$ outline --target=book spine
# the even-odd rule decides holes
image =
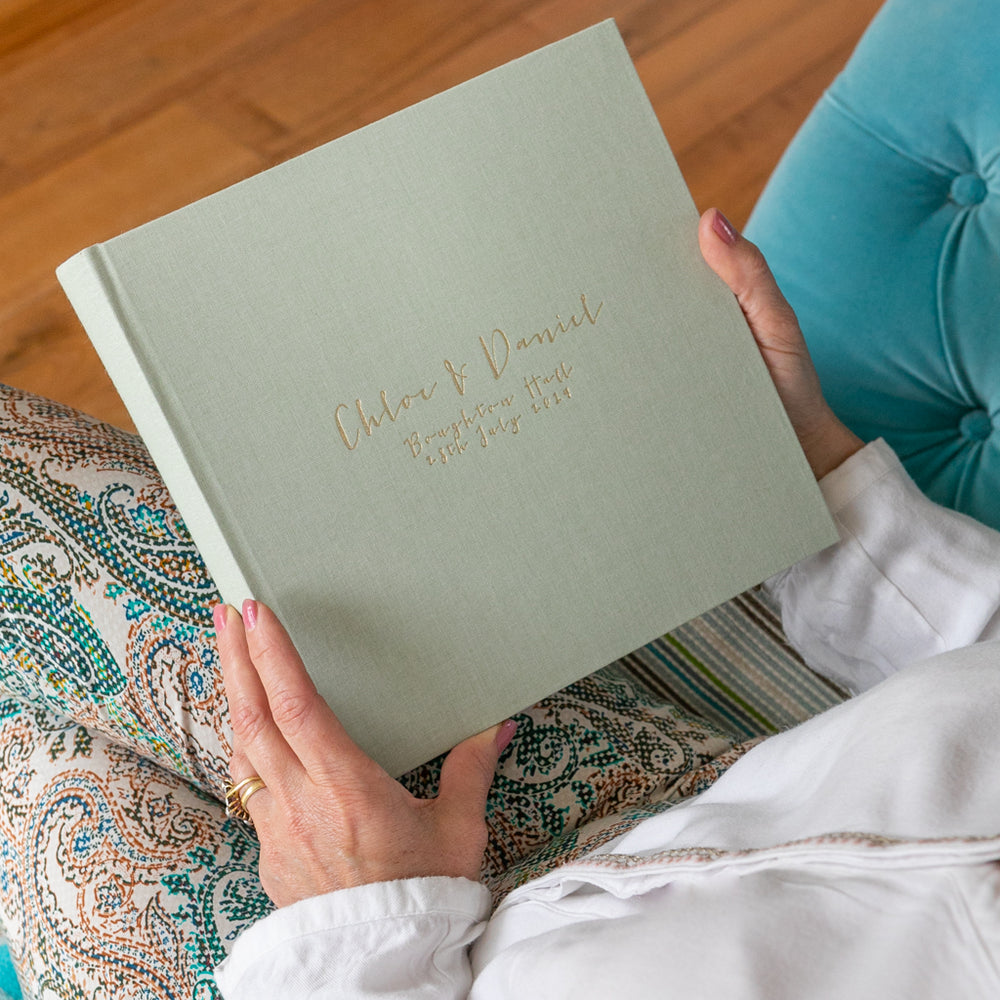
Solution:
[[[188,457],[136,350],[127,298],[101,245],[96,245],[78,253],[56,269],[56,275],[129,412],[180,513],[196,538],[200,553],[224,600],[238,607],[244,598],[254,595],[202,490]]]

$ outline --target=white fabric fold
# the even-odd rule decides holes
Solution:
[[[490,911],[490,895],[482,885],[465,879],[440,877],[376,883],[314,897],[276,911],[239,936],[233,952],[214,972],[224,998],[308,1000],[339,997],[427,1000],[467,996],[471,981],[467,950]]]
[[[903,667],[938,653],[1000,636],[1000,532],[929,501],[912,482],[887,444],[880,440],[869,445],[823,479],[820,484],[839,529],[842,541],[769,580],[769,588],[780,603],[785,634],[811,667],[855,693],[868,688]]]

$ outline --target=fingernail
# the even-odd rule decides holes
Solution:
[[[727,245],[731,246],[735,244],[739,238],[739,233],[737,230],[721,211],[716,210],[712,223],[712,227],[714,231]]]
[[[518,725],[516,721],[512,719],[507,719],[499,728],[496,738],[496,743],[498,752],[502,753],[510,744],[516,732]]]
[[[217,634],[221,634],[225,630],[227,615],[227,606],[224,604],[218,604],[213,607],[212,613],[215,629]]]
[[[243,602],[242,609],[242,614],[245,626],[248,631],[253,630],[257,624],[258,613],[257,602],[253,600],[248,599]]]

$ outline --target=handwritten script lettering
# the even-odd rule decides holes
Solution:
[[[487,360],[495,380],[499,380],[507,366],[510,354],[510,343],[505,333],[500,329],[494,329],[490,346],[488,347],[484,336],[480,336],[480,343],[486,355]],[[500,338],[499,345],[497,340],[498,334]]]
[[[543,413],[573,398],[567,383],[574,367],[564,361],[540,375],[535,371],[523,376],[523,386],[528,398],[524,401],[524,391],[505,387],[506,395],[494,402],[463,406],[458,419],[448,420],[429,433],[416,430],[402,439],[412,456],[424,459],[431,465],[441,463],[464,453],[471,440],[478,438],[483,449],[499,436],[510,437],[520,434],[522,415]],[[335,406],[334,417],[339,437],[349,452],[357,450],[363,438],[372,438],[384,425],[397,423],[404,413],[433,398],[439,382],[425,383],[423,388],[399,395],[382,388],[374,406],[367,407],[360,396],[352,403],[340,402]],[[565,320],[562,314],[555,313],[555,322],[534,333],[514,340],[501,327],[495,327],[490,335],[479,335],[478,340],[494,382],[502,379],[515,353],[554,342],[585,326],[596,327],[604,309],[604,299],[592,305],[585,293],[580,293],[578,306]],[[465,397],[470,386],[478,386],[486,377],[482,370],[470,372],[469,361],[445,359],[442,365],[459,397]],[[498,407],[515,408],[514,398],[522,399],[523,411],[500,414],[490,422],[484,422]]]
[[[482,433],[482,420],[493,415],[496,411],[512,408],[514,401],[514,396],[508,396],[491,403],[482,402],[469,409],[463,407],[455,420],[429,433],[414,432],[403,439],[413,458],[423,455],[428,464],[447,463],[449,459],[463,453],[471,440],[466,438],[466,432]],[[516,433],[520,414],[505,420],[500,416],[498,424],[513,423]],[[433,451],[437,445],[437,454]],[[443,439],[446,443],[440,444]]]
[[[540,332],[529,337],[519,339],[515,345],[517,350],[522,350],[534,345],[539,345],[546,342],[554,343],[560,333],[567,333],[572,329],[582,326],[584,322],[589,322],[592,326],[597,324],[597,320],[604,305],[603,300],[593,311],[587,302],[586,295],[582,293],[581,297],[582,313],[578,316],[574,314],[570,317],[568,325],[564,322],[558,313],[556,317],[557,321],[554,327],[547,327]]]
[[[487,448],[498,439],[507,438],[512,439],[520,434],[525,422],[532,423],[531,414],[543,414],[573,398],[568,383],[574,371],[573,365],[563,360],[556,368],[544,373],[533,372],[523,377],[523,385],[528,394],[527,407],[523,409],[514,402],[520,398],[525,403],[521,390],[491,403],[480,403],[473,407],[462,407],[457,418],[432,430],[414,431],[402,440],[412,458],[421,458],[430,466],[445,466],[453,459],[465,454],[471,442],[477,438],[481,449]],[[473,454],[480,452],[474,448]]]
[[[462,364],[460,369],[456,369],[455,365],[450,361],[445,358],[444,363],[446,371],[452,377],[455,388],[459,395],[464,396],[466,389],[465,384],[469,376],[465,372],[466,364]]]
[[[564,321],[560,314],[556,314],[556,323],[531,336],[519,338],[513,348],[518,351],[546,343],[554,343],[560,334],[565,334],[588,323],[592,326],[596,326],[604,304],[603,300],[594,308],[588,303],[586,294],[580,294],[581,311],[570,316],[568,321]],[[495,380],[499,380],[503,374],[509,361],[511,352],[511,341],[507,334],[499,327],[493,331],[489,344],[484,336],[480,336],[479,340],[489,366]]]
[[[554,381],[560,384],[568,381],[573,370],[573,366],[562,362],[552,375],[545,376],[533,375],[524,377],[524,385],[527,390],[531,399],[543,396],[547,390],[543,386],[547,387]]]
[[[520,428],[521,415],[519,414],[505,421],[502,417],[498,419],[497,424],[486,429],[481,424],[478,428],[481,447],[485,448],[489,446],[490,438],[496,437],[498,434],[510,432],[513,435],[518,435]]]
[[[379,428],[385,419],[395,422],[402,411],[409,410],[414,403],[420,400],[428,401],[432,398],[437,387],[437,381],[429,389],[423,388],[416,393],[403,395],[399,402],[394,405],[389,402],[387,389],[380,392],[381,411],[371,416],[367,415],[360,398],[356,400],[354,405],[361,427],[356,429],[350,405],[342,403],[337,406],[335,412],[335,419],[341,439],[348,449],[352,451],[358,447],[362,428],[367,436],[371,437],[375,429]]]

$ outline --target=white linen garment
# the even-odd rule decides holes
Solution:
[[[772,581],[789,637],[811,665],[864,694],[752,749],[703,794],[643,822],[615,842],[512,892],[490,918],[487,890],[471,881],[443,877],[368,885],[309,899],[271,914],[243,934],[215,975],[225,998],[439,998],[624,997],[831,998],[983,998],[1000,996],[1000,644],[1000,544],[1000,534],[924,499],[885,444],[877,441],[854,456],[821,483],[843,540]]]

